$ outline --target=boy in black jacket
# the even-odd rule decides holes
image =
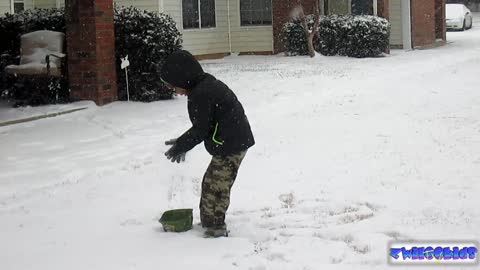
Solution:
[[[179,162],[184,160],[186,152],[190,150],[203,141],[207,150],[212,155],[212,159],[203,178],[200,205],[200,213],[202,226],[206,228],[205,235],[212,237],[227,236],[225,221],[225,214],[228,208],[230,200],[230,191],[235,179],[240,165],[248,149],[255,144],[251,129],[243,108],[234,93],[223,83],[210,74],[204,72],[200,64],[189,52],[181,50],[169,55],[161,71],[162,79],[166,85],[178,94],[188,96],[188,109],[189,117],[192,123],[192,127],[179,137],[165,143],[173,146],[164,154],[173,162]]]

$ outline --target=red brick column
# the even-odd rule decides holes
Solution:
[[[435,5],[435,0],[411,0],[412,10],[412,42],[414,47],[421,47],[431,45],[435,43],[436,37]]]
[[[117,92],[115,60],[115,46],[113,16],[113,0],[66,0],[65,12],[66,16],[67,55],[68,59],[69,81],[72,99],[85,99],[94,101],[99,105],[103,105],[111,102],[117,100]]]
[[[301,2],[305,9],[305,14],[313,14],[312,8],[315,0],[300,0],[302,1],[294,0],[272,0],[273,20],[273,29],[274,49],[274,53],[278,53],[284,51],[284,46],[282,40],[282,30],[283,26],[286,22],[290,20],[290,16],[295,7]]]

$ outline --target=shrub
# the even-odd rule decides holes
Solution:
[[[369,57],[375,57],[380,55],[387,49],[389,44],[390,28],[389,22],[385,19],[379,17],[366,15],[356,16],[345,16],[331,15],[324,18],[320,23],[319,32],[316,47],[321,54],[328,55],[341,55],[360,58]]]
[[[321,17],[318,33],[314,39],[315,50],[324,55],[330,56],[335,55],[341,55],[353,57],[375,57],[380,55],[389,47],[390,25],[387,20],[379,17],[366,15],[356,16],[348,16],[330,15]],[[283,38],[286,50],[288,55],[307,55],[308,53],[305,35],[300,20],[295,19],[285,24],[283,30]],[[313,25],[313,16],[309,16],[307,21],[309,26]]]
[[[115,8],[115,27],[116,49],[116,57],[118,61],[122,58],[128,55],[130,66],[128,70],[130,98],[133,100],[144,101],[151,101],[170,98],[172,97],[172,91],[165,87],[161,81],[160,74],[160,69],[168,55],[172,52],[181,48],[182,39],[174,21],[169,15],[145,11],[134,7],[122,8]],[[126,100],[125,72],[119,66],[120,61],[117,65],[117,71],[119,94],[120,99]]]
[[[299,18],[294,18],[291,22],[287,22],[282,29],[282,38],[286,51],[287,55],[293,56],[302,55],[308,55],[308,47],[303,25]],[[314,15],[307,15],[307,24],[310,31],[313,27],[314,21]]]

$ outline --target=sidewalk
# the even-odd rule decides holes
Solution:
[[[77,111],[87,109],[96,106],[94,102],[90,101],[84,101],[67,104],[45,105],[46,106],[30,107],[31,106],[23,107],[13,108],[11,104],[5,101],[0,101],[0,126],[4,126],[14,124],[36,120],[44,118],[57,116],[62,114],[71,113]]]

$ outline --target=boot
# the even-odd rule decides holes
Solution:
[[[213,238],[224,237],[228,237],[228,232],[225,224],[223,225],[222,225],[211,227],[207,227],[205,232],[204,235],[207,238]]]

